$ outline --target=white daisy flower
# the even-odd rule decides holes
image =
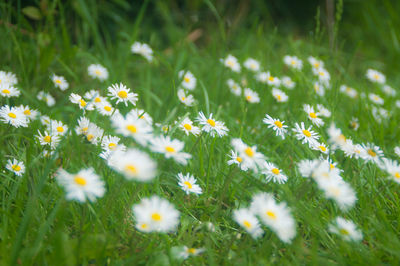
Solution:
[[[45,115],[41,115],[39,119],[40,119],[41,124],[47,127],[49,127],[51,123],[51,120],[49,116]]]
[[[69,99],[72,103],[77,104],[78,104],[79,108],[85,110],[94,110],[94,105],[90,102],[86,102],[80,95],[73,93],[71,93],[69,97]]]
[[[283,174],[281,170],[277,168],[274,164],[267,162],[265,162],[263,167],[262,172],[266,177],[266,181],[268,182],[272,180],[274,182],[280,184],[286,183],[287,179],[287,176]]]
[[[218,121],[213,118],[213,114],[211,113],[208,118],[202,113],[204,112],[199,112],[199,114],[196,120],[202,126],[201,130],[206,132],[210,134],[213,138],[216,134],[220,137],[226,136],[229,129],[225,126],[224,122]]]
[[[189,94],[185,94],[187,93],[183,90],[185,89],[179,89],[178,92],[177,91],[179,101],[186,105],[187,106],[193,106],[194,104],[194,99],[193,95]]]
[[[229,54],[225,59],[220,59],[220,60],[225,66],[229,68],[234,72],[240,73],[239,72],[241,71],[241,67],[236,57],[233,56]]]
[[[362,158],[362,157],[366,152],[363,147],[359,144],[353,144],[352,140],[351,139],[347,139],[349,140],[346,140],[345,144],[341,146],[341,149],[347,157],[351,158],[353,157],[357,159]]]
[[[101,198],[105,192],[105,184],[95,172],[93,168],[89,168],[80,170],[77,174],[71,174],[63,169],[58,170],[57,173],[56,179],[61,186],[63,186],[66,191],[66,198],[69,200],[76,200],[80,202],[84,202],[87,200],[94,202],[97,198]]]
[[[96,109],[101,115],[106,116],[110,116],[114,114],[119,113],[118,109],[116,109],[107,101],[102,101],[102,102],[95,105]]]
[[[315,145],[309,146],[313,149],[321,152],[325,154],[328,154],[329,152],[329,150],[327,146],[323,143],[316,142],[316,143],[313,144]]]
[[[316,144],[319,137],[317,133],[311,130],[312,128],[312,126],[311,126],[306,129],[304,124],[302,121],[301,124],[296,123],[294,129],[291,129],[296,133],[296,137],[297,139],[302,141],[302,145],[306,143],[310,145],[308,146],[312,146]]]
[[[373,93],[369,93],[371,94],[368,94],[369,99],[374,103],[379,105],[383,105],[384,104],[384,100],[378,95]]]
[[[384,158],[383,157],[382,162],[383,160],[382,169],[389,173],[391,179],[400,184],[400,166],[398,162],[397,161]]]
[[[148,44],[144,43],[136,42],[131,46],[131,52],[135,54],[138,54],[146,58],[147,60],[147,61],[151,62],[153,58],[153,51]]]
[[[357,97],[358,95],[358,94],[357,90],[346,85],[341,85],[340,88],[340,92],[344,93],[351,98],[353,98],[353,99]]]
[[[116,132],[123,135],[127,137],[129,136],[135,139],[135,141],[144,146],[146,145],[149,140],[152,136],[153,129],[151,125],[150,125],[143,119],[138,118],[136,113],[130,112],[124,117],[118,113],[111,116],[111,121],[113,126],[116,130]]]
[[[385,85],[382,87],[382,91],[387,95],[392,96],[396,96],[397,93],[395,89],[394,90],[391,86],[387,85]]]
[[[317,69],[313,68],[313,71],[314,75],[318,76],[319,80],[323,85],[328,86],[329,84],[330,79],[330,75],[328,71],[326,69],[322,68]]]
[[[176,210],[174,206],[166,200],[156,196],[151,197],[142,199],[140,203],[133,206],[133,214],[136,221],[136,228],[143,232],[172,232],[176,230],[179,223],[179,219],[180,213]]]
[[[179,253],[179,255],[182,259],[186,259],[190,257],[191,256],[196,256],[204,252],[206,250],[203,248],[188,248],[187,246],[183,246],[183,251]]]
[[[107,101],[105,97],[101,96],[100,92],[96,90],[91,90],[87,92],[86,92],[83,97],[88,101],[93,102],[93,103],[97,108],[97,104],[98,105],[106,101]]]
[[[194,126],[192,121],[188,118],[187,117],[179,124],[179,128],[184,131],[186,135],[189,135],[190,133],[196,136],[198,136],[200,133],[200,128],[196,126]]]
[[[274,98],[275,98],[277,102],[287,102],[288,100],[288,96],[282,91],[276,88],[273,88],[272,90],[272,94]]]
[[[313,69],[317,69],[325,67],[324,66],[324,62],[321,60],[319,60],[314,57],[310,56],[309,58],[308,56],[308,62],[309,62]]]
[[[325,94],[325,89],[324,84],[323,86],[320,82],[316,81],[318,82],[314,82],[313,88],[316,94],[320,96],[324,96]]]
[[[243,162],[243,159],[239,156],[237,151],[231,150],[231,155],[229,155],[230,159],[227,163],[230,165],[235,164],[239,166],[241,170],[246,171],[248,170],[248,168],[245,164],[241,163]]]
[[[268,79],[269,75],[267,72],[260,72],[256,74],[255,77],[256,80],[264,84],[267,84]]]
[[[12,86],[1,84],[0,85],[0,95],[7,98],[13,97],[17,97],[21,94],[18,88]]]
[[[48,93],[43,91],[40,91],[37,95],[37,99],[41,100],[42,101],[46,102],[46,104],[50,107],[54,106],[56,102],[54,98]]]
[[[129,88],[127,88],[124,84],[120,83],[121,84],[114,84],[109,87],[107,89],[109,93],[108,94],[111,98],[112,99],[117,99],[116,104],[120,103],[118,102],[122,102],[127,106],[128,106],[128,102],[132,103],[135,106],[138,99],[138,94],[132,92],[131,93]]]
[[[366,143],[368,144],[363,144],[361,145],[365,153],[361,154],[361,158],[368,162],[369,161],[379,164],[381,159],[384,157],[383,151],[382,151],[380,147],[372,143]]]
[[[114,152],[112,152],[108,160],[108,164],[114,169],[118,172],[122,174],[126,179],[130,180],[134,180],[142,182],[148,182],[155,178],[157,173],[157,165],[155,161],[146,153],[136,149],[131,148],[125,151],[117,147]],[[114,143],[119,146],[122,144]]]
[[[99,64],[90,64],[88,68],[88,72],[89,76],[95,79],[99,79],[100,81],[104,81],[109,78],[109,74],[106,68],[103,66]]]
[[[60,141],[61,140],[59,135],[55,135],[47,132],[48,131],[44,131],[43,135],[38,129],[38,135],[36,135],[36,137],[39,141],[40,145],[44,146],[48,146],[53,150],[57,147]]]
[[[272,74],[268,71],[266,75],[266,80],[267,84],[271,86],[278,87],[280,86],[281,82],[279,78],[272,76]]]
[[[108,135],[103,137],[101,144],[102,149],[106,151],[116,151],[117,149],[123,151],[127,150],[126,149],[125,145],[121,144],[119,144],[120,138],[115,136]]]
[[[252,58],[248,58],[243,64],[246,69],[247,67],[247,69],[252,71],[257,72],[260,70],[260,65],[259,61],[256,60]]]
[[[86,135],[90,124],[90,121],[85,117],[80,117],[78,120],[78,126],[75,127],[75,130],[78,135]]]
[[[267,193],[259,193],[253,196],[252,202],[250,208],[253,213],[260,217],[262,222],[277,234],[278,236],[283,242],[290,243],[296,234],[296,225],[288,207],[285,202],[276,203],[272,195]]]
[[[272,128],[276,133],[276,136],[281,136],[283,140],[287,131],[287,129],[285,129],[289,126],[284,125],[285,121],[280,121],[279,119],[275,119],[270,116],[267,113],[266,116],[263,120],[263,123],[268,125],[268,128]]]
[[[228,79],[227,82],[228,87],[229,85],[230,90],[234,95],[239,96],[241,95],[241,92],[242,90],[239,84],[234,81],[233,79]]]
[[[240,208],[242,209],[234,210],[233,213],[233,219],[243,228],[255,239],[256,239],[262,236],[264,232],[261,228],[261,227],[255,215],[249,210],[245,208]]]
[[[51,120],[49,125],[48,126],[49,131],[51,131],[51,135],[58,135],[62,136],[65,135],[68,129],[69,128],[60,121],[55,120]]]
[[[317,112],[315,112],[313,107],[307,104],[304,104],[303,107],[303,109],[307,114],[308,119],[311,120],[312,123],[318,127],[322,126],[324,125],[324,121],[320,118],[319,117],[320,114]]]
[[[39,112],[37,110],[31,109],[28,105],[26,106],[21,105],[17,108],[21,108],[19,109],[23,110],[23,114],[25,115],[27,119],[31,121],[36,119],[39,115]]]
[[[356,225],[351,221],[345,219],[341,217],[337,217],[334,221],[334,222],[329,225],[329,231],[336,234],[341,236],[344,240],[349,241],[361,241],[363,237],[361,231],[357,229]]]
[[[297,56],[293,56],[285,55],[283,59],[284,63],[289,67],[297,70],[301,70],[303,66],[303,62]]]
[[[182,142],[176,139],[172,139],[168,136],[159,136],[152,139],[151,140],[151,145],[150,149],[154,152],[161,153],[168,159],[168,158],[172,158],[178,163],[184,165],[186,165],[188,160],[192,157],[192,155],[188,153],[186,153],[182,151],[184,147],[184,142]]]
[[[331,112],[321,104],[317,104],[317,109],[320,116],[329,117],[331,116]]]
[[[177,177],[178,179],[178,184],[184,192],[188,195],[189,193],[193,193],[198,195],[202,194],[202,190],[200,186],[195,182],[197,181],[194,177],[194,176],[188,173],[189,174],[183,175],[182,173],[178,173]]]
[[[239,138],[235,138],[231,140],[231,144],[236,152],[238,153],[238,157],[236,157],[242,160],[240,163],[243,167],[252,169],[254,172],[258,172],[259,170],[263,169],[265,161],[265,157],[262,153],[258,152],[257,151],[257,146],[249,146],[240,139]],[[244,169],[241,166],[242,170]]]
[[[51,77],[52,82],[53,82],[55,87],[59,88],[60,90],[64,91],[69,88],[69,84],[63,76],[58,76],[54,74]]]
[[[193,74],[189,71],[181,70],[178,74],[179,78],[182,80],[181,85],[184,88],[188,90],[194,90],[196,86],[197,81]]]
[[[301,160],[297,165],[300,173],[302,177],[306,178],[310,178],[313,177],[313,172],[314,170],[320,162],[317,160]]]
[[[252,103],[256,103],[260,102],[260,99],[258,93],[254,91],[249,88],[245,88],[244,91],[244,95],[247,102]]]
[[[342,133],[341,129],[337,128],[336,127],[334,123],[333,122],[329,128],[328,128],[327,132],[329,137],[329,142],[333,145],[331,146],[332,150],[334,150],[338,147],[340,147],[346,144],[346,138]]]
[[[17,84],[18,82],[17,78],[15,74],[11,72],[0,71],[0,86],[13,86]]]
[[[370,69],[368,69],[366,75],[366,76],[370,81],[381,84],[385,84],[386,80],[386,77],[380,72],[376,70]]]
[[[95,124],[94,123],[90,123],[86,134],[85,135],[87,140],[91,143],[95,145],[97,145],[101,139],[104,133],[104,130],[99,127]]]
[[[28,127],[29,121],[24,113],[23,109],[19,107],[11,107],[7,105],[5,105],[0,108],[0,120],[6,124],[10,124],[14,127],[18,128],[19,127]]]
[[[292,81],[292,79],[291,78],[287,76],[283,76],[282,79],[282,85],[287,88],[289,89],[293,89],[296,85],[296,83]]]
[[[314,180],[316,180],[319,188],[325,192],[325,198],[332,199],[338,204],[341,209],[345,211],[354,206],[357,199],[355,192],[350,185],[342,180],[342,178],[319,178]]]
[[[12,172],[16,175],[18,176],[22,176],[25,172],[25,166],[23,162],[24,161],[19,161],[15,159],[9,159],[7,160],[6,169],[7,169]]]
[[[400,147],[399,146],[395,146],[397,147],[394,147],[394,153],[398,156],[400,157]]]

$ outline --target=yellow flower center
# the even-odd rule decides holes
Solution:
[[[310,131],[306,130],[302,130],[302,133],[307,137],[311,137],[311,135]]]
[[[339,230],[340,234],[345,235],[349,235],[349,234],[348,230],[347,230],[343,228],[342,228]]]
[[[246,220],[244,222],[243,220],[243,225],[247,228],[251,228],[252,226],[250,222]]]
[[[109,106],[104,106],[104,111],[105,109],[108,113],[109,112],[113,109]]]
[[[317,116],[314,112],[310,112],[312,113],[309,113],[309,116],[314,119],[318,117]]]
[[[400,179],[400,173],[398,172],[397,171],[394,175],[396,179],[397,178]]]
[[[207,119],[207,123],[213,127],[215,127],[215,125],[216,125],[214,120],[212,119]]]
[[[162,218],[160,214],[156,212],[155,214],[154,212],[151,216],[152,220],[156,221],[160,221]]]
[[[137,130],[136,126],[132,125],[128,125],[127,127],[126,125],[126,129],[132,133],[136,133],[137,131]]]
[[[31,115],[31,111],[28,109],[26,109],[26,111],[25,109],[23,113],[26,115]]]
[[[372,149],[368,149],[367,153],[371,156],[374,157],[378,156],[377,155]]]
[[[321,145],[320,144],[319,149],[324,152],[326,151],[326,147],[325,147]]]
[[[189,124],[184,124],[184,127],[185,129],[190,131],[192,128],[193,127]]]
[[[340,195],[340,190],[336,187],[333,187],[329,188],[329,190],[331,193],[337,197]]]
[[[292,60],[291,63],[293,65],[297,64],[296,63],[296,61]]]
[[[56,129],[57,131],[61,133],[62,132],[64,132],[64,128],[60,126],[59,125]]]
[[[193,254],[197,253],[196,252],[196,249],[194,248],[189,248],[188,251],[188,253]]]
[[[227,65],[233,67],[234,65],[234,64],[233,60],[228,60],[227,63]]]
[[[378,74],[374,74],[374,79],[378,80],[379,79],[379,75]]]
[[[170,146],[166,146],[165,149],[166,151],[170,153],[174,153],[175,151],[175,149],[174,148]]]
[[[63,82],[59,79],[57,79],[56,78],[55,83],[60,84]]]
[[[108,147],[110,148],[108,149],[114,150],[116,148],[117,144],[113,143],[109,143]]]
[[[252,148],[248,147],[245,149],[245,153],[250,157],[253,157],[254,155],[254,150],[253,152]]]
[[[45,142],[50,143],[51,141],[51,136],[45,136],[43,139]]]
[[[242,158],[238,156],[236,159],[240,164],[243,160]]]
[[[8,116],[11,118],[15,119],[17,117],[14,113],[10,112],[9,114],[8,112]]]
[[[266,214],[268,217],[275,220],[277,217],[275,213],[276,212],[271,211],[267,211]]]
[[[187,83],[191,82],[190,81],[190,78],[186,77],[184,77],[184,81]]]
[[[79,185],[81,186],[85,186],[87,183],[86,179],[85,179],[82,177],[78,175],[74,177],[74,182]]]
[[[85,102],[82,98],[80,101],[80,105],[83,107],[85,107],[87,105],[86,100]]]
[[[121,98],[127,98],[128,95],[126,91],[124,91],[120,90],[122,91],[118,92],[118,96]]]
[[[277,100],[280,101],[281,101],[282,98],[281,95],[276,95]]]
[[[19,172],[21,169],[22,168],[18,165],[12,165],[12,169],[17,172]]]
[[[83,133],[84,132],[87,132],[88,131],[88,127],[86,127],[82,128]]]
[[[330,164],[330,169],[334,169],[336,167],[332,164]]]
[[[273,174],[278,175],[280,174],[280,170],[276,168],[274,168],[271,170]]]
[[[10,91],[7,89],[3,89],[2,92],[6,94],[10,94]]]
[[[267,79],[272,82],[273,80],[274,82],[274,77],[272,76],[271,76]]]
[[[181,100],[184,101],[185,101],[186,97],[181,97]]]
[[[315,63],[314,66],[316,68],[318,68],[320,64],[319,63]]]
[[[323,72],[319,72],[320,77],[321,76],[324,76],[326,74]]]
[[[97,97],[93,100],[97,103],[101,102],[101,98],[99,97]]]
[[[282,128],[282,126],[283,126],[281,122],[277,120],[277,121],[274,122],[274,123],[278,128]]]
[[[137,174],[138,172],[136,167],[132,165],[127,165],[125,168],[125,170],[132,174]]]
[[[248,95],[247,97],[246,95],[246,100],[249,101],[251,100],[252,96]]]
[[[97,75],[101,75],[101,71],[99,70],[95,70],[95,74]]]
[[[193,189],[191,188],[193,187],[191,183],[187,181],[184,181],[184,183],[189,189]]]
[[[87,136],[87,140],[90,141],[94,138],[94,135],[92,134],[88,134]]]
[[[144,223],[139,226],[143,229],[149,228],[147,227],[149,226],[145,223]]]

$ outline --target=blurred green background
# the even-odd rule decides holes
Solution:
[[[124,38],[128,40],[138,39],[148,42],[158,50],[164,50],[186,38],[190,39],[197,47],[205,46],[218,37],[229,48],[236,35],[245,32],[252,34],[258,30],[266,33],[275,31],[282,35],[289,35],[295,39],[311,39],[316,44],[330,49],[343,51],[366,60],[371,60],[371,65],[380,68],[388,74],[395,74],[400,55],[400,0],[280,0],[221,0],[217,1],[205,0],[192,0],[188,1],[166,0],[161,1],[151,0],[136,1],[116,0],[77,0],[65,1],[35,0],[25,1],[19,0],[3,2],[1,6],[1,25],[10,28],[17,28],[28,36],[34,37],[40,45],[60,45],[57,39],[64,39],[64,49],[69,49],[68,42],[100,49],[112,45],[117,38]],[[62,25],[62,32],[55,32],[58,25]],[[391,61],[383,64],[384,57]]]

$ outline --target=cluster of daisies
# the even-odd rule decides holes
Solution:
[[[216,139],[231,136],[227,163],[258,177],[262,176],[262,181],[283,184],[289,180],[288,175],[254,145],[249,145],[229,131],[225,123],[212,113],[206,115],[201,111],[191,118],[187,115],[178,118],[170,125],[155,124],[152,117],[145,111],[136,107],[139,100],[139,94],[123,83],[109,84],[105,91],[89,90],[82,94],[70,93],[69,100],[80,114],[76,124],[69,127],[62,121],[53,119],[28,106],[13,106],[5,105],[0,108],[0,121],[16,128],[27,127],[34,120],[40,120],[41,126],[34,138],[42,148],[44,157],[56,156],[60,145],[73,134],[79,136],[82,141],[98,147],[98,156],[104,160],[105,164],[125,179],[138,182],[151,182],[158,174],[158,160],[170,160],[181,166],[186,166],[192,157],[184,141],[172,137],[173,128],[197,141],[204,134]],[[283,141],[295,139],[303,144],[302,148],[318,152],[318,157],[297,161],[297,169],[306,182],[315,183],[327,199],[333,201],[344,214],[354,206],[357,199],[356,192],[346,180],[344,171],[329,157],[335,152],[341,153],[346,157],[374,164],[387,173],[392,180],[400,184],[400,166],[398,162],[385,157],[381,148],[372,143],[356,143],[332,123],[326,129],[331,113],[323,104],[304,104],[302,108],[302,121],[289,125],[283,120],[266,114],[263,120],[266,130],[272,132]],[[272,193],[258,192],[252,198],[250,206],[233,210],[232,219],[256,240],[264,234],[263,225],[273,232],[285,243],[290,243],[296,235],[296,221],[285,201],[277,201]],[[161,232],[168,233],[176,231],[180,222],[181,213],[170,201],[156,195],[141,199],[132,209],[136,229],[142,232]],[[91,168],[85,168],[73,173],[61,168],[56,172],[56,180],[64,188],[67,199],[80,202],[93,201],[104,196],[106,192],[106,181]],[[279,103],[289,101],[289,90],[295,89],[297,83],[288,76],[278,77],[263,69],[259,61],[249,57],[243,63],[243,67],[260,86],[269,88],[274,99]],[[330,83],[330,75],[324,66],[324,61],[309,56],[308,61],[312,76],[313,92],[324,97],[326,89],[334,89]],[[188,108],[197,104],[191,92],[197,88],[197,78],[188,70],[180,70],[178,74],[178,100]],[[330,232],[340,235],[346,240],[357,241],[362,240],[362,233],[352,221],[338,215],[327,227]],[[238,82],[231,77],[225,82],[234,96],[243,97],[248,104],[255,104],[261,101],[257,90],[248,87],[247,77]],[[202,195],[205,184],[190,173],[175,173],[177,184],[186,195]],[[18,81],[14,73],[0,71],[0,93],[2,97],[18,97],[21,93],[17,87]],[[395,97],[395,91],[387,85],[385,76],[379,71],[368,69],[367,78],[378,85],[384,93]],[[107,82],[109,77],[108,69],[99,64],[91,64],[87,70],[88,76],[101,82]],[[388,111],[380,107],[385,101],[376,93],[371,93],[367,96],[373,104],[372,111],[375,118],[386,117]],[[153,51],[148,44],[136,42],[131,47],[132,53],[143,56],[149,63],[153,61]],[[287,55],[282,59],[285,66],[292,71],[303,71],[303,61],[296,56]],[[21,177],[25,172],[24,162],[11,157],[7,162],[6,169]],[[236,57],[228,55],[221,63],[235,73],[242,73],[242,66]],[[64,91],[71,87],[64,77],[53,74],[49,77],[55,88]],[[49,92],[41,91],[36,98],[51,107],[55,105],[56,100]],[[205,249],[184,247],[180,255],[184,258],[200,254]],[[338,90],[353,98],[359,97],[358,91],[343,84]],[[96,124],[89,116],[92,112],[97,114],[101,123]],[[352,118],[351,125],[355,131],[359,127],[358,118]],[[109,133],[100,126],[109,123],[114,131]],[[326,142],[322,133],[324,128],[328,137]],[[395,147],[395,153],[400,156],[400,147]]]

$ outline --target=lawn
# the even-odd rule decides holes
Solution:
[[[366,33],[347,34],[357,27],[341,17],[347,1],[337,1],[333,27],[324,24],[325,10],[318,8],[305,25],[312,25],[311,33],[304,33],[306,28],[275,25],[255,11],[240,22],[239,15],[230,19],[214,1],[192,1],[181,14],[173,1],[102,2],[76,1],[1,2],[0,113],[1,162],[0,183],[0,263],[4,265],[266,265],[274,264],[355,265],[399,264],[400,199],[398,191],[400,180],[399,116],[400,112],[398,65],[398,46],[388,47],[389,40],[396,44],[398,15],[390,11],[388,16],[390,37],[382,37],[383,24],[376,24],[377,36],[364,20]],[[365,8],[369,13],[376,2],[366,0]],[[384,1],[386,10],[393,8]]]

